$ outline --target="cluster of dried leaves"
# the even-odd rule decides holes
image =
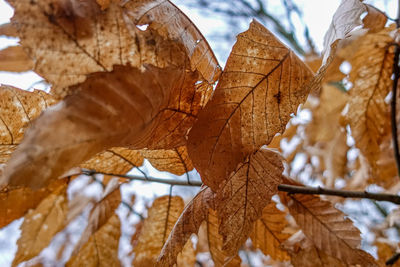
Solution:
[[[8,0],[16,11],[11,24],[0,27],[0,34],[20,37],[21,45],[0,50],[0,69],[4,71],[36,71],[52,85],[51,92],[27,91],[4,85],[0,90],[0,161],[1,165],[0,228],[25,215],[13,265],[28,261],[28,265],[40,264],[40,254],[63,229],[89,207],[88,225],[65,262],[67,266],[118,266],[120,222],[115,210],[121,202],[119,187],[128,180],[105,179],[103,197],[98,201],[79,195],[72,199],[67,195],[68,183],[76,177],[69,172],[74,166],[106,173],[124,174],[147,159],[157,169],[180,175],[196,168],[204,184],[196,196],[185,206],[182,197],[168,196],[157,198],[147,212],[147,218],[139,223],[132,238],[134,266],[194,266],[198,253],[209,252],[216,266],[238,266],[242,263],[238,253],[239,249],[259,250],[270,257],[269,263],[289,262],[294,266],[377,266],[381,264],[360,248],[360,232],[331,202],[314,195],[293,195],[277,191],[279,183],[301,185],[283,174],[285,163],[290,175],[295,176],[291,170],[295,154],[302,153],[308,157],[312,175],[329,187],[334,187],[336,179],[346,180],[348,188],[362,188],[373,182],[389,189],[398,179],[391,146],[388,95],[392,82],[391,78],[396,31],[393,26],[386,27],[386,16],[373,7],[356,0],[343,1],[337,11],[325,38],[325,56],[324,60],[305,58],[310,68],[260,23],[253,21],[248,30],[239,34],[223,72],[206,40],[192,22],[168,0],[113,1],[75,0]],[[305,108],[312,109],[313,118],[309,124],[287,123],[308,98]],[[280,141],[296,137],[301,141],[292,153],[280,154]],[[347,140],[350,133],[360,153],[356,160],[349,161]],[[348,75],[341,73],[339,67],[346,60],[353,67]],[[347,81],[351,90],[338,90],[343,81]],[[282,208],[271,197],[278,194]],[[198,236],[197,244],[193,244],[192,234]],[[362,22],[359,17],[368,12]]]

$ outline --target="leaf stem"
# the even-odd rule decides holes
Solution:
[[[297,186],[284,184],[280,184],[277,190],[287,192],[290,194],[294,194],[298,193],[303,194],[309,194],[326,195],[339,196],[345,198],[360,198],[371,199],[379,201],[386,201],[391,202],[396,204],[400,204],[400,196],[391,194],[379,193],[372,193],[365,191],[351,191],[343,190],[327,189],[320,187],[315,188],[311,187],[303,186]]]

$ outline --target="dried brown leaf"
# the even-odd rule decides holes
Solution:
[[[4,49],[0,50],[0,71],[17,72],[21,72],[28,71],[33,69],[33,63],[32,61],[27,55],[23,49],[22,46],[11,46]]]
[[[212,209],[209,209],[207,224],[207,228],[208,244],[211,256],[214,262],[215,267],[229,266],[230,267],[236,267],[241,265],[241,261],[240,257],[236,254],[235,256],[229,256],[227,252],[222,249],[223,243],[223,237],[219,233],[219,227],[220,223],[218,219],[218,215],[216,211]]]
[[[1,86],[0,89],[0,163],[6,163],[10,156],[22,139],[24,134],[24,129],[30,124],[32,120],[39,116],[42,111],[48,107],[56,103],[56,99],[50,95],[42,91],[38,90],[31,92],[23,90],[10,86]]]
[[[369,29],[369,32],[377,32],[383,29],[388,19],[385,13],[374,7],[370,5],[366,4],[365,4],[368,14],[363,18],[362,23],[363,21],[363,27]]]
[[[168,237],[168,236],[183,210],[184,206],[182,198],[175,196],[165,196],[155,199],[152,206],[148,211],[148,216],[145,220],[139,236],[137,245],[134,248],[135,256],[133,262],[133,266],[153,266],[156,262],[162,248]]]
[[[10,2],[16,11],[11,23],[17,28],[22,45],[29,51],[30,56],[35,59],[35,70],[53,85],[52,89],[57,94],[65,94],[65,89],[74,84],[83,82],[88,74],[101,71],[112,71],[114,65],[128,65],[139,68],[144,63],[150,64],[164,68],[171,59],[165,56],[164,51],[158,47],[152,36],[151,29],[155,29],[166,39],[178,39],[182,44],[190,59],[192,70],[198,70],[207,83],[212,83],[217,79],[220,72],[216,58],[204,38],[194,25],[181,11],[168,1],[128,1],[106,4],[107,9],[102,12],[95,1],[72,1],[46,0],[38,1],[23,0]],[[150,24],[148,31],[142,31],[134,24]],[[171,21],[164,24],[166,18]]]
[[[36,256],[45,248],[49,245],[54,235],[63,228],[67,213],[67,201],[68,201],[66,193],[67,185],[65,184],[60,186],[43,200],[35,209],[30,211],[25,217],[25,219],[21,227],[21,235],[17,242],[18,248],[12,264],[12,266],[16,266],[24,261],[28,260]]]
[[[397,253],[396,248],[396,246],[390,246],[392,245],[386,242],[379,242],[379,241],[375,243],[375,244],[377,248],[378,260],[382,266],[385,266],[385,262],[389,259],[395,254]],[[396,261],[393,265],[389,265],[395,267],[400,267],[400,262],[398,261]]]
[[[276,208],[276,203],[271,201],[263,210],[262,217],[258,220],[255,223],[250,237],[255,248],[260,249],[265,255],[269,255],[273,259],[282,261],[286,261],[290,259],[290,258],[286,251],[282,249],[281,244],[291,236],[288,234],[283,232],[284,228],[288,225],[286,218],[286,214]]]
[[[306,100],[308,92],[308,87],[304,86],[313,74],[306,65],[271,33],[258,22],[252,21],[249,30],[238,35],[237,39],[212,99],[200,113],[199,118],[189,134],[188,147],[189,154],[204,183],[217,192],[220,185],[236,167],[240,163],[244,161],[247,155],[254,152],[261,146],[270,142],[276,133],[284,131],[292,113],[296,113],[298,105]]]
[[[379,147],[382,142],[383,138],[390,130],[390,117],[389,104],[385,102],[385,99],[391,89],[392,84],[393,50],[389,45],[393,40],[389,33],[393,29],[389,28],[385,29],[377,33],[368,34],[361,38],[357,41],[358,47],[357,51],[348,59],[352,66],[350,74],[350,81],[354,84],[349,93],[350,98],[347,116],[356,145],[367,159],[371,165],[372,169],[376,169],[376,163],[378,156]]]
[[[184,13],[179,10],[174,4],[167,0],[140,0],[138,1],[128,1],[124,6],[127,10],[126,14],[138,25],[144,25],[149,24],[149,28],[156,30],[159,34],[165,38],[173,40],[177,40],[183,44],[186,52],[190,60],[191,70],[198,70],[202,77],[210,84],[216,82],[221,72],[220,67],[209,45],[204,37],[197,28]]]
[[[178,254],[180,253],[192,234],[197,234],[203,221],[208,221],[208,208],[214,208],[214,194],[209,187],[205,186],[200,191],[187,205],[177,221],[163,247],[158,260],[161,267],[162,266],[173,266],[176,262]]]
[[[340,119],[341,113],[346,104],[349,99],[348,95],[344,92],[339,90],[336,86],[324,84],[320,95],[319,104],[316,108],[312,109],[312,120],[307,126],[306,130],[307,138],[312,145],[318,142],[328,142],[332,140],[335,136],[337,131],[340,131]]]
[[[333,16],[333,18],[328,30],[324,37],[324,58],[323,62],[327,62],[326,61],[329,55],[331,55],[331,47],[336,41],[341,39],[345,39],[352,30],[356,27],[362,25],[360,15],[367,11],[366,7],[361,1],[357,0],[343,0]]]
[[[303,231],[306,236],[314,243],[317,248],[327,254],[343,261],[348,264],[359,264],[362,266],[377,266],[372,256],[364,251],[358,249],[361,239],[359,230],[353,226],[353,222],[345,218],[345,214],[333,207],[330,202],[322,200],[317,196],[313,195],[289,194],[280,192],[280,196],[282,201],[289,209],[290,214],[294,217],[298,225]],[[286,179],[284,183],[299,184]]]
[[[124,174],[133,168],[141,166],[143,163],[143,158],[139,151],[120,147],[112,148],[106,150],[96,155],[84,163],[80,165],[83,168],[94,170],[100,172],[116,174]]]
[[[60,186],[68,184],[69,180],[67,179],[53,181],[48,187],[40,189],[41,190],[33,191],[32,189],[23,187],[11,189],[6,187],[0,190],[0,228],[5,226],[14,220],[19,218],[23,216],[30,209],[36,208],[38,204],[56,189]]]
[[[89,242],[91,237],[105,225],[106,225],[113,216],[115,216],[115,212],[116,208],[120,205],[121,201],[121,197],[120,193],[119,186],[118,186],[109,193],[104,196],[102,200],[95,204],[90,213],[88,220],[88,224],[83,233],[79,241],[75,246],[72,256],[77,256],[80,250]],[[68,213],[69,220],[73,219]],[[74,214],[80,213],[75,211]],[[79,209],[79,207],[75,207],[75,209]],[[83,210],[84,206],[80,209]],[[70,209],[69,213],[72,212]]]
[[[46,111],[32,126],[25,136],[24,142],[20,145],[4,170],[3,183],[9,183],[13,185],[28,185],[32,187],[39,188],[71,168],[90,158],[96,154],[111,147],[128,146],[133,149],[147,148],[173,148],[186,143],[185,134],[194,122],[197,113],[201,108],[200,104],[203,92],[195,83],[198,77],[197,73],[186,72],[184,62],[182,67],[170,67],[162,69],[151,66],[147,66],[144,72],[136,68],[116,66],[114,71],[109,73],[97,73],[90,75],[74,94],[67,97],[57,105]],[[180,50],[173,50],[178,47],[172,44],[171,52]]]
[[[230,255],[235,255],[241,246],[246,240],[252,231],[254,222],[262,216],[262,212],[265,206],[271,201],[271,197],[277,193],[277,186],[281,183],[283,168],[282,159],[280,155],[268,149],[260,149],[255,153],[250,155],[244,162],[239,164],[237,168],[221,186],[216,193],[216,209],[221,222],[219,228],[219,232],[223,237],[223,249],[227,251]]]
[[[18,34],[16,28],[10,23],[0,24],[0,36],[3,35],[3,36],[12,37],[18,37]]]
[[[186,146],[182,146],[173,149],[165,150],[140,150],[139,153],[151,163],[153,167],[160,171],[166,171],[178,175],[182,175],[192,170],[193,170],[193,166],[188,154]]]
[[[66,266],[76,266],[95,267],[99,267],[120,266],[118,255],[119,241],[121,233],[120,228],[120,221],[117,215],[113,214],[111,217],[94,232],[92,234],[89,239],[86,243],[79,251],[76,255],[71,257],[71,259],[67,262]]]
[[[333,257],[328,255],[323,251],[318,249],[312,242],[310,239],[309,239],[300,231],[292,236],[286,243],[285,241],[284,247],[288,250],[291,257],[291,264],[295,267],[331,267],[329,266],[341,267],[350,266]]]

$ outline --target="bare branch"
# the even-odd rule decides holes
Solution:
[[[100,174],[109,176],[113,176],[117,177],[124,178],[131,180],[145,181],[149,182],[153,182],[167,184],[177,186],[193,186],[198,187],[202,185],[202,183],[198,181],[176,180],[178,179],[166,179],[147,176],[146,177],[133,175],[123,174],[117,174],[101,172],[91,170],[83,169],[82,170],[82,174],[88,175],[91,176],[95,174]]]
[[[304,186],[298,186],[282,184],[278,186],[278,190],[281,191],[287,192],[290,194],[297,194],[295,193],[306,194],[329,195],[342,197],[345,198],[360,198],[371,199],[379,201],[386,201],[391,202],[396,204],[400,204],[400,196],[391,194],[379,193],[372,193],[365,191],[364,192],[360,191],[351,191],[343,190],[327,189],[319,187],[316,188]]]

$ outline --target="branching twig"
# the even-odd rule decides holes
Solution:
[[[329,195],[338,196],[346,198],[362,198],[371,199],[379,201],[386,201],[391,202],[396,204],[400,204],[400,196],[391,194],[379,193],[372,193],[365,191],[364,192],[358,191],[348,191],[344,190],[326,189],[320,187],[316,188],[304,186],[298,186],[282,184],[278,186],[278,190],[290,193],[290,194],[294,194],[298,193],[303,194],[308,194]]]

